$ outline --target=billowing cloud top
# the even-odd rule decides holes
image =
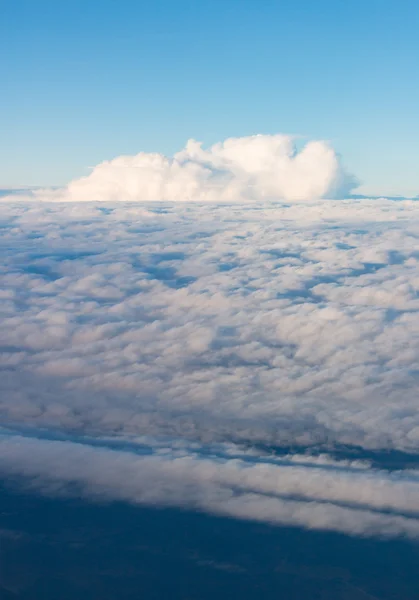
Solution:
[[[345,173],[334,150],[324,141],[310,141],[298,152],[291,136],[279,135],[259,135],[237,138],[231,138],[205,149],[196,140],[189,140],[185,148],[170,158],[158,153],[140,153],[134,156],[122,156],[98,164],[88,176],[75,180],[62,190],[52,192],[38,191],[36,197],[52,200],[85,201],[215,201],[238,202],[268,199],[283,199],[289,201],[308,201],[328,197],[344,197],[357,182]]]

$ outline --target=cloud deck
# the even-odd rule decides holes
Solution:
[[[124,499],[137,502],[149,494],[150,502],[188,504],[188,495],[199,509],[241,517],[358,533],[417,534],[417,476],[413,470],[396,475],[367,466],[357,469],[341,463],[342,474],[330,480],[329,469],[242,462],[244,457],[204,457],[211,444],[233,444],[242,449],[260,444],[307,449],[349,445],[371,450],[401,451],[416,455],[419,445],[419,416],[417,410],[419,338],[419,220],[415,201],[320,201],[307,203],[260,203],[243,206],[190,203],[75,203],[1,202],[1,388],[0,414],[10,431],[2,437],[1,470],[51,482],[52,472],[63,482],[81,483],[93,496],[105,489],[111,499],[125,493]],[[161,455],[156,440],[151,456],[65,441],[10,435],[25,427],[122,440],[146,434],[158,440],[170,439],[170,459]],[[150,469],[158,474],[147,490],[129,485],[135,470],[147,480]],[[93,467],[76,469],[76,458],[83,455]],[[126,469],[126,486],[111,474]],[[47,456],[58,452],[60,461],[48,466]],[[176,444],[186,449],[182,458],[176,457]],[[187,444],[197,444],[201,453],[198,457]]]

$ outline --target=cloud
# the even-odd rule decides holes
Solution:
[[[315,460],[302,456],[288,456],[276,460],[269,457],[242,455],[239,450],[231,457],[232,447],[223,452],[223,448],[153,447],[138,447],[137,453],[132,443],[130,451],[89,445],[88,441],[76,442],[33,439],[18,436],[2,435],[0,439],[0,473],[24,482],[32,488],[45,494],[82,496],[99,502],[117,500],[153,506],[176,506],[212,513],[282,525],[292,525],[313,529],[337,531],[353,535],[406,536],[417,539],[419,535],[419,473],[415,472],[391,474],[354,463],[330,461],[326,457]]]
[[[361,534],[418,536],[418,475],[407,468],[419,455],[419,419],[417,403],[419,376],[419,220],[415,201],[369,201],[364,199],[305,203],[204,204],[78,203],[9,202],[0,204],[1,240],[0,281],[0,415],[3,425],[18,432],[27,431],[29,437],[4,435],[1,441],[0,470],[5,479],[21,476],[47,490],[81,489],[84,495],[152,504],[183,506],[230,516]],[[300,452],[341,452],[343,448],[374,456],[374,465],[303,456]],[[286,459],[260,454],[261,446],[282,454],[291,446],[296,453]],[[404,472],[385,471],[381,450],[389,463],[395,456]],[[87,435],[96,437],[82,444],[74,440]],[[152,442],[137,439],[147,433]]]
[[[279,135],[259,135],[237,138],[231,138],[205,149],[196,140],[189,140],[185,148],[170,158],[160,154],[142,152],[134,156],[122,156],[98,164],[88,176],[73,181],[63,190],[40,190],[34,194],[40,199],[70,201],[192,201],[244,202],[268,199],[295,201],[311,201],[319,198],[330,197],[338,198],[346,196],[358,182],[344,171],[334,150],[324,141],[310,141],[298,152],[291,136]]]
[[[32,425],[131,434],[148,432],[196,439],[239,440],[279,445],[324,446],[343,444],[417,452],[419,441],[419,417],[417,411],[419,336],[416,314],[419,308],[419,226],[415,202],[326,201],[308,205],[277,206],[269,204],[244,207],[174,204],[152,209],[150,205],[73,203],[54,205],[35,203],[2,204],[1,318],[0,343],[2,347],[0,413],[3,421],[16,421]]]

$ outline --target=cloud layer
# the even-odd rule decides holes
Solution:
[[[97,165],[88,176],[72,181],[64,190],[54,191],[42,190],[34,193],[40,199],[72,201],[192,201],[244,202],[269,199],[293,201],[310,201],[326,197],[338,198],[347,195],[357,182],[345,173],[335,152],[327,143],[320,141],[310,141],[298,152],[291,136],[277,134],[231,138],[205,149],[196,140],[189,140],[185,148],[170,158],[160,154],[142,152],[134,156],[121,156]]]
[[[259,203],[247,206],[206,204],[40,203],[32,201],[0,204],[1,239],[0,418],[13,431],[36,431],[96,436],[89,444],[5,435],[1,438],[0,472],[7,478],[19,475],[40,482],[42,490],[82,489],[84,494],[138,502],[187,506],[238,517],[350,532],[417,536],[417,474],[406,470],[400,474],[323,458],[321,467],[302,465],[300,456],[289,457],[291,466],[260,456],[257,447],[293,448],[296,453],[356,446],[374,452],[406,451],[415,465],[419,451],[419,415],[417,409],[419,373],[419,220],[415,201],[321,201],[309,203]],[[132,447],[143,434],[155,437],[146,452]],[[213,446],[231,444],[222,456]],[[129,451],[111,445],[130,443]]]
[[[419,539],[419,471],[387,473],[369,468],[367,464],[344,461],[333,461],[324,455],[315,459],[300,455],[289,455],[280,459],[262,455],[246,454],[234,447],[209,447],[155,446],[151,439],[137,447],[134,443],[122,450],[90,445],[86,440],[82,443],[25,438],[2,434],[0,438],[0,473],[31,482],[31,487],[45,494],[82,496],[99,501],[121,500],[136,504],[181,507],[244,519],[324,530],[331,530],[354,535],[403,536]]]
[[[45,426],[133,433],[153,432],[203,439],[245,439],[281,445],[354,444],[372,448],[394,448],[416,452],[419,446],[419,416],[417,410],[419,335],[417,312],[419,308],[419,226],[415,202],[326,202],[313,205],[235,207],[171,205],[154,209],[132,204],[2,204],[1,324],[2,367],[0,409],[1,418]]]

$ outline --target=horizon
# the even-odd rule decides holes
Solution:
[[[356,2],[269,0],[261,7],[250,0],[196,4],[183,0],[175,4],[168,0],[140,3],[129,0],[117,4],[112,0],[86,4],[79,1],[64,6],[51,0],[16,0],[3,6],[0,30],[3,53],[0,75],[7,84],[2,98],[3,142],[0,152],[0,187],[61,186],[86,173],[86,168],[119,155],[134,155],[141,151],[172,155],[190,138],[202,139],[206,147],[219,140],[262,133],[290,132],[305,140],[327,140],[361,183],[357,192],[364,195],[413,197],[419,194],[418,118],[419,84],[414,76],[419,46],[416,29],[419,18],[419,5],[412,0],[405,0],[397,5],[391,0]]]
[[[2,143],[0,153],[0,600],[255,600],[418,600],[419,580],[419,79],[419,2],[413,0],[171,0],[11,0],[2,3],[0,26]]]

